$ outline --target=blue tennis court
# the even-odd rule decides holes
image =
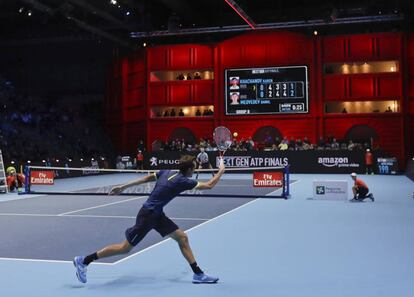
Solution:
[[[288,200],[276,199],[177,197],[164,210],[188,235],[198,263],[207,271],[220,277],[219,283],[214,285],[191,285],[192,272],[174,241],[162,238],[152,231],[129,256],[108,258],[90,265],[87,284],[83,285],[77,281],[71,261],[75,255],[89,253],[107,244],[124,240],[125,229],[134,223],[136,213],[146,197],[100,196],[21,196],[0,203],[0,232],[2,240],[0,251],[2,277],[0,283],[1,293],[17,296],[29,295],[48,296],[97,296],[128,296],[135,294],[146,296],[305,296],[411,296],[413,289],[414,260],[412,256],[414,241],[414,219],[413,182],[403,176],[364,176],[375,194],[376,202],[353,203],[334,201],[312,201],[312,181],[317,178],[349,179],[348,175],[306,175],[292,174],[292,197]],[[76,187],[80,190],[117,182],[116,178],[104,176],[59,180],[57,187]],[[217,186],[218,190],[243,194],[251,185],[251,176],[227,175]]]

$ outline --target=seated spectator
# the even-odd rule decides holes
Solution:
[[[176,115],[175,109],[172,109],[170,113],[170,115],[171,117],[175,117]]]
[[[178,75],[176,79],[179,80],[184,80],[185,79],[184,74],[183,75],[182,73]]]
[[[279,144],[278,149],[282,151],[287,150],[288,150],[289,147],[287,141],[283,140],[285,141],[283,141]]]
[[[164,112],[163,116],[166,117],[170,116],[169,115],[169,113],[167,109],[164,111]]]
[[[201,111],[198,109],[197,108],[195,115],[197,116],[201,116]]]
[[[325,148],[325,143],[326,145],[324,138],[322,137],[320,137],[318,141],[318,147],[321,149]]]
[[[187,73],[186,80],[191,80],[192,78],[190,73]]]
[[[385,111],[386,112],[393,112],[390,106],[389,105]]]
[[[281,142],[280,138],[279,137],[275,137],[275,139],[274,143],[276,146],[277,147]]]
[[[337,150],[338,148],[339,150],[339,144],[336,139],[337,138],[333,138],[331,143],[330,145],[331,149]]]
[[[297,139],[296,142],[296,148],[297,150],[301,150],[303,149],[302,146],[303,148],[303,143],[301,139]]]
[[[185,116],[184,115],[184,113],[182,109],[180,109],[179,112],[178,116],[179,115],[181,117]]]
[[[355,147],[355,145],[352,140],[349,140],[349,142],[347,148],[349,150],[353,150]]]
[[[348,113],[346,108],[344,107],[342,111],[342,113]]]
[[[194,79],[201,79],[201,77],[200,72],[195,72],[194,75]]]
[[[294,138],[295,137],[291,137],[290,141],[288,143],[288,149],[291,150],[296,150],[296,142]]]
[[[313,149],[312,145],[308,142],[304,142],[302,146],[302,150],[308,150]]]

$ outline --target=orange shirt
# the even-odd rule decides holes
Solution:
[[[355,185],[359,187],[357,188],[363,187],[368,189],[368,188],[367,184],[360,179],[357,178],[355,181]]]
[[[365,161],[366,165],[372,165],[373,163],[373,156],[371,152],[367,152],[365,155]]]
[[[25,181],[25,176],[22,174],[17,174],[16,176],[12,175],[7,176],[6,180],[7,182],[8,187],[10,188],[12,184],[13,184],[17,181],[19,187],[23,186]]]

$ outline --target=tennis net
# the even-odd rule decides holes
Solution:
[[[113,169],[85,168],[53,167],[29,166],[25,169],[26,178],[25,191],[21,194],[42,194],[65,195],[107,195],[114,186],[124,184],[129,182],[157,172],[152,170],[135,170]],[[254,198],[288,198],[290,194],[289,180],[289,167],[260,167],[258,168],[229,168],[214,188],[210,190],[190,190],[182,193],[178,196],[223,197]],[[120,195],[149,195],[155,186],[155,181],[131,187],[124,190]],[[198,169],[192,177],[194,180],[198,174],[197,182],[207,182],[217,170],[213,169]]]

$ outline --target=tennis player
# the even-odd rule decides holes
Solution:
[[[351,201],[355,202],[356,201],[362,201],[367,198],[370,198],[374,203],[374,197],[372,193],[369,193],[369,189],[366,183],[360,179],[358,178],[356,173],[351,173],[351,178],[353,179],[354,183],[353,187],[352,188],[354,197]]]
[[[196,159],[199,165],[198,164],[198,169],[212,169],[212,167],[209,161],[209,157],[207,153],[205,151],[204,147],[200,147],[200,153],[198,154]],[[197,171],[196,178],[197,180],[198,178],[198,173]],[[214,176],[214,174],[212,171],[212,176]]]
[[[217,283],[218,277],[211,276],[204,273],[198,265],[189,244],[188,236],[171,220],[167,217],[163,211],[163,207],[167,204],[183,191],[194,189],[212,189],[217,183],[226,170],[222,161],[217,174],[207,182],[199,182],[190,179],[194,172],[196,165],[194,156],[185,155],[180,160],[178,172],[169,170],[162,170],[147,176],[125,184],[111,188],[109,195],[115,195],[130,187],[153,181],[156,181],[156,185],[137,215],[135,225],[129,228],[125,232],[126,238],[123,242],[107,246],[100,250],[85,257],[81,256],[75,257],[73,262],[76,268],[76,275],[80,282],[85,283],[87,282],[86,274],[88,265],[92,262],[99,259],[116,255],[125,254],[131,251],[146,235],[150,230],[154,229],[163,237],[168,236],[174,239],[178,244],[182,254],[189,264],[194,273],[192,283]]]

